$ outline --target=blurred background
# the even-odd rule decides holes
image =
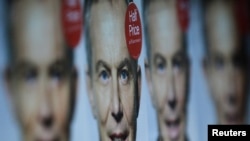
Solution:
[[[187,134],[190,141],[207,141],[207,124],[216,124],[217,122],[215,107],[208,88],[205,75],[203,70],[202,61],[205,53],[204,46],[202,20],[202,1],[196,0],[191,0],[190,17],[190,23],[188,31],[188,53],[190,57],[191,63],[190,91],[188,105],[188,111]],[[77,94],[75,111],[73,121],[71,127],[71,141],[88,141],[90,140],[95,141],[99,140],[97,125],[92,115],[86,91],[85,76],[86,63],[84,34],[82,35],[81,40],[74,51],[75,54],[74,61],[79,73],[79,84]],[[10,96],[7,91],[4,79],[4,69],[6,68],[7,58],[6,48],[7,46],[6,41],[7,37],[5,35],[6,29],[5,17],[6,13],[5,1],[1,0],[0,3],[0,74],[0,141],[19,141],[21,136],[18,125],[13,112],[13,108],[11,104]],[[147,84],[145,78],[144,57],[145,59],[145,43],[143,38],[142,52],[139,60],[142,70],[142,90],[140,107],[139,116],[137,120],[137,141],[152,141],[156,140],[158,135],[156,118],[156,114],[151,102]],[[247,124],[250,124],[250,99],[248,93],[247,98]],[[141,0],[134,0],[135,3],[141,12],[142,9]],[[248,57],[250,53],[249,42],[249,32],[247,36],[248,44]],[[142,11],[140,14],[142,19]]]

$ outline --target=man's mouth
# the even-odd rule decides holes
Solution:
[[[225,114],[226,124],[232,124],[230,125],[236,124],[240,124],[241,123],[239,114],[237,113],[231,113],[229,112]]]
[[[40,139],[36,139],[36,141],[59,141],[59,139],[57,138],[50,139],[46,139],[38,138]]]
[[[42,135],[44,136],[40,136],[35,139],[35,141],[60,141],[59,137],[58,136],[46,135]]]
[[[180,134],[180,129],[181,131],[180,126],[181,121],[180,117],[172,119],[167,119],[165,122],[167,129],[170,140],[177,140],[179,138]]]
[[[109,136],[111,140],[112,141],[126,141],[127,137],[128,137],[128,133],[126,132],[124,133],[114,133]]]

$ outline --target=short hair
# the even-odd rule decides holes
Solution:
[[[149,5],[153,2],[156,2],[156,0],[142,0],[142,12],[143,10],[142,14],[144,26],[144,33],[145,39],[146,49],[146,53],[147,59],[148,61],[151,56],[150,51],[151,53],[151,48],[149,36],[148,31],[148,26],[147,17]],[[183,33],[183,41],[182,41],[184,49],[186,50],[188,45],[187,31]]]
[[[13,5],[17,0],[9,0],[5,2],[6,12],[5,16],[6,28],[6,33],[5,31],[7,38],[7,48],[8,60],[8,64],[12,64],[15,56],[15,48],[13,44],[12,38],[13,34],[12,23],[13,25],[12,20],[11,18]],[[73,48],[72,48],[67,44],[65,38],[64,41],[64,47],[67,58],[67,60],[69,63],[70,67],[73,67],[74,61],[74,53]]]

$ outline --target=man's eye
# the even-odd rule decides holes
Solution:
[[[224,67],[224,63],[225,64],[223,59],[221,58],[217,58],[214,60],[214,64],[217,69],[222,69]]]
[[[123,84],[127,84],[129,79],[129,72],[128,71],[124,69],[124,70],[121,71],[120,76],[121,81]]]
[[[166,66],[165,63],[161,62],[157,64],[157,70],[161,72],[165,70]]]
[[[100,76],[100,80],[105,83],[107,82],[110,76],[109,75],[107,71],[103,70],[102,72],[101,70]]]
[[[36,70],[26,70],[24,73],[23,78],[24,76],[25,81],[30,81],[28,82],[33,81],[37,78],[37,74]]]
[[[64,70],[60,69],[55,68],[57,69],[52,69],[50,72],[50,77],[54,80],[58,80],[58,81],[62,79],[63,77],[64,72],[62,71]]]
[[[184,59],[175,59],[173,62],[173,67],[179,69],[183,69],[185,67],[185,63]]]

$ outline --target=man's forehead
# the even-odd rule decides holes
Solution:
[[[97,2],[93,3],[90,9],[90,25],[91,31],[93,31],[92,29],[98,27],[102,29],[109,28],[106,30],[109,30],[110,26],[112,26],[113,23],[119,23],[122,25],[124,24],[125,20],[125,15],[126,9],[127,7],[125,2],[123,1],[116,1],[113,3],[112,3],[109,1],[99,1],[101,2]],[[101,29],[97,30],[98,31]],[[123,2],[125,3],[122,3]]]
[[[217,52],[229,54],[234,52],[238,47],[240,47],[238,39],[239,39],[236,27],[236,23],[233,11],[233,6],[228,3],[218,3],[220,2],[212,4],[208,7],[206,21],[207,19],[207,32],[208,36],[209,48],[210,52]]]
[[[108,15],[111,14],[118,16],[123,16],[121,17],[125,16],[126,11],[127,7],[127,5],[124,0],[115,1],[105,0],[103,1],[93,2],[90,8],[90,13],[91,17],[96,16],[97,16],[97,19],[100,19],[100,15],[103,19],[104,18]]]
[[[38,2],[40,1],[27,2],[19,1],[21,2],[14,3],[12,7],[13,14],[12,17],[12,27],[13,31],[12,34],[14,43],[13,44],[14,54],[16,59],[22,59],[36,61],[47,61],[52,60],[58,56],[62,56],[65,51],[65,46],[63,40],[60,21],[60,17],[59,12],[60,4],[58,1],[50,2]],[[45,54],[48,57],[44,57]]]
[[[176,53],[176,51],[182,50],[183,48],[183,36],[180,30],[180,28],[178,22],[176,9],[174,1],[167,3],[163,1],[158,1],[156,2],[152,2],[149,8],[148,15],[148,24],[149,34],[151,45],[151,50],[153,51],[157,51],[163,54],[168,55],[172,55]]]
[[[93,55],[95,61],[102,60],[109,63],[118,64],[119,60],[120,60],[129,56],[128,53],[125,40],[125,28],[124,24],[125,20],[126,4],[124,1],[119,1],[125,3],[120,3],[115,1],[115,3],[111,4],[107,1],[103,1],[105,2],[100,2],[93,5],[91,9],[90,24],[90,37],[92,50],[92,57]]]
[[[11,9],[11,20],[12,28],[13,28],[15,32],[29,34],[27,35],[31,34],[33,35],[29,35],[32,37],[36,35],[41,35],[40,33],[48,32],[52,32],[49,28],[53,28],[53,32],[55,29],[57,33],[61,31],[60,25],[60,3],[39,3],[39,1],[29,2],[22,2],[22,1],[18,3],[13,3],[13,5]]]
[[[109,6],[96,5],[96,9],[95,6],[93,6],[91,14],[90,23],[90,36],[98,41],[109,43],[108,42],[116,41],[113,39],[109,37],[111,37],[120,32],[122,27],[124,27],[124,21],[123,17],[125,17],[125,15],[123,16],[116,15],[115,11],[109,9]],[[103,5],[105,5],[104,3]],[[123,33],[119,33],[121,34]],[[105,11],[107,12],[104,12]]]
[[[178,17],[177,13],[176,4],[173,2],[169,3],[162,1],[155,1],[157,2],[152,2],[149,7],[147,17],[149,23],[151,27],[158,28],[160,29],[158,31],[164,30],[165,29],[169,35],[167,36],[174,34],[172,33],[176,33],[180,32],[179,24],[178,21]]]

